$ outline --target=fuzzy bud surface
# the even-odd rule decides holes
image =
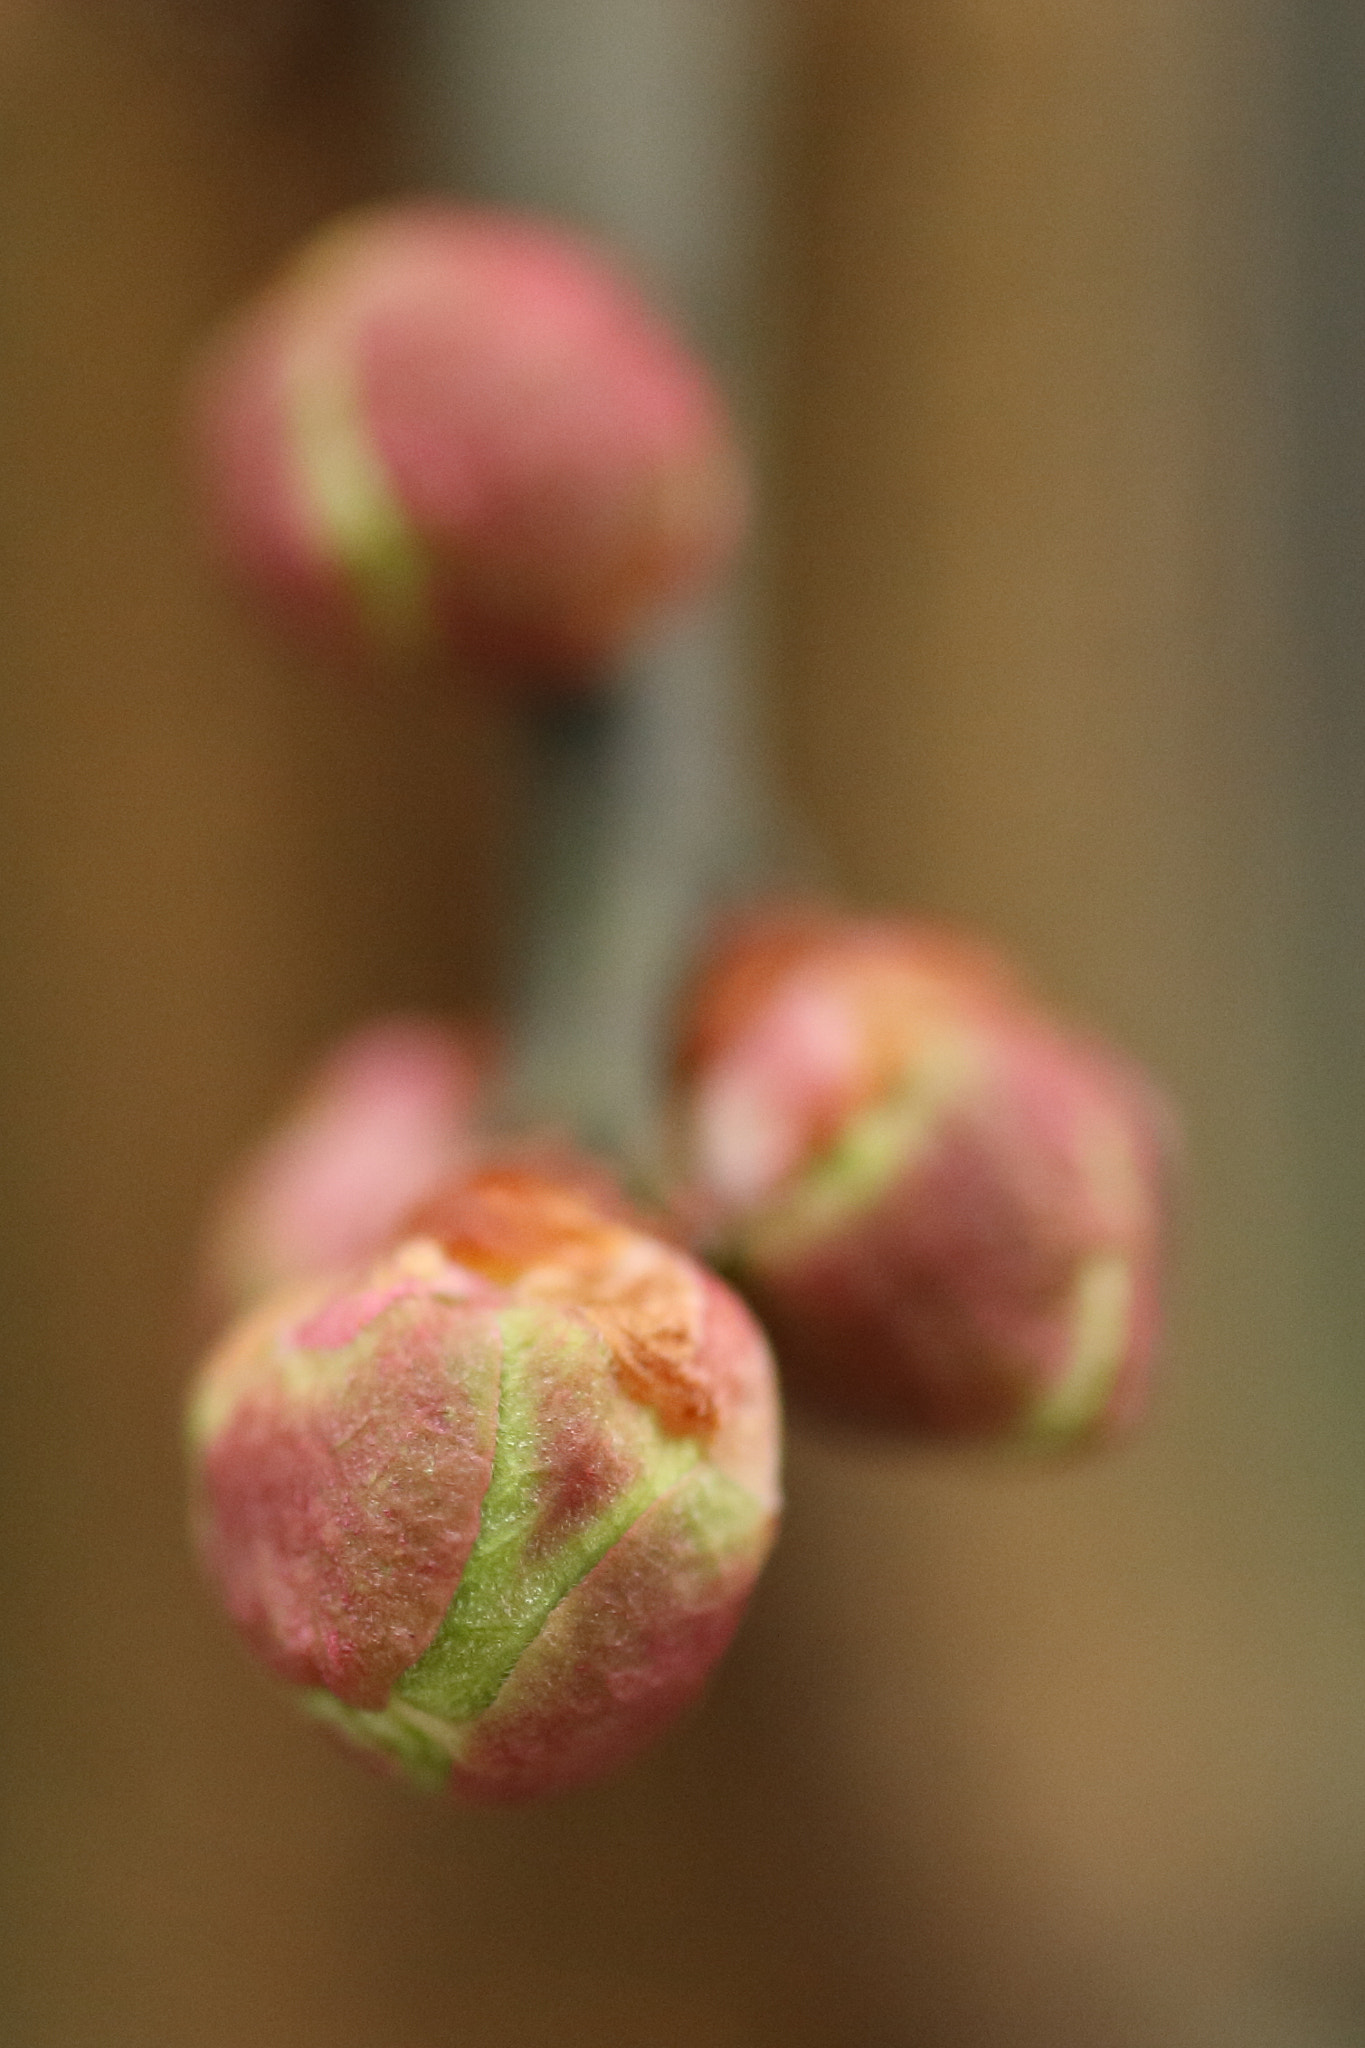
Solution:
[[[530,1798],[588,1781],[636,1753],[698,1690],[732,1634],[774,1536],[778,1507],[779,1416],[767,1344],[742,1303],[693,1260],[597,1204],[578,1186],[495,1165],[438,1192],[392,1251],[353,1275],[277,1294],[225,1340],[201,1371],[190,1405],[195,1527],[202,1560],[247,1642],[323,1721],[374,1759],[424,1785],[485,1803]]]
[[[608,260],[572,234],[515,217],[429,202],[372,210],[328,228],[216,342],[195,384],[191,420],[210,531],[227,566],[282,619],[329,656],[420,667],[448,660],[570,683],[617,657],[656,611],[702,585],[730,554],[744,525],[747,489],[725,410],[708,376]]]
[[[1130,1067],[1047,1019],[994,956],[914,924],[795,912],[754,919],[719,945],[694,988],[681,1049],[674,1115],[684,1199],[701,1239],[760,1309],[790,1383],[832,1416],[933,1435],[1065,1445],[1116,1434],[1141,1412],[1157,1318],[1167,1112],[1153,1088]]]

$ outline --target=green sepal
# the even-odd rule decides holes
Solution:
[[[536,1390],[541,1373],[549,1371],[565,1384],[577,1379],[590,1397],[594,1384],[612,1372],[607,1345],[588,1327],[557,1316],[548,1332],[543,1308],[513,1311],[503,1318],[504,1349],[496,1452],[477,1537],[458,1589],[429,1649],[396,1683],[395,1698],[456,1724],[472,1720],[491,1704],[520,1657],[540,1633],[551,1612],[651,1504],[675,1486],[698,1462],[701,1450],[695,1439],[666,1437],[649,1410],[630,1410],[639,1456],[640,1476],[588,1524],[542,1555],[531,1554],[531,1539],[542,1516],[545,1492]]]
[[[384,1709],[370,1710],[349,1706],[324,1689],[314,1687],[300,1696],[305,1711],[318,1721],[336,1730],[355,1746],[395,1764],[409,1781],[422,1791],[437,1792],[445,1790],[458,1744],[457,1732],[393,1697]]]

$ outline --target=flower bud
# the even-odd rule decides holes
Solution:
[[[739,1300],[692,1259],[591,1201],[580,1186],[515,1166],[490,1167],[437,1193],[395,1249],[355,1274],[277,1294],[234,1332],[204,1366],[190,1405],[195,1525],[202,1559],[248,1643],[321,1719],[373,1758],[423,1784],[479,1801],[517,1800],[583,1783],[632,1755],[695,1694],[732,1633],[775,1533],[780,1425],[767,1344]]]
[[[328,1053],[283,1121],[247,1159],[223,1192],[208,1232],[203,1265],[210,1306],[226,1315],[283,1283],[353,1265],[386,1247],[407,1214],[434,1185],[470,1164],[474,1150],[473,1123],[489,1060],[474,1035],[421,1019],[391,1018],[358,1029]]]
[[[720,400],[707,375],[604,257],[572,235],[521,219],[431,202],[370,211],[326,230],[217,342],[196,385],[193,423],[210,526],[226,564],[279,615],[329,655],[423,665],[449,658],[563,683],[614,659],[655,610],[702,584],[729,555],[742,529],[746,494],[738,456]]]
[[[1156,1323],[1165,1111],[1148,1083],[1095,1046],[1052,1025],[993,956],[911,924],[796,913],[739,926],[717,950],[692,993],[673,1112],[686,1202],[703,1240],[760,1309],[789,1382],[831,1415],[934,1435],[1063,1444],[1111,1435],[1140,1412]]]

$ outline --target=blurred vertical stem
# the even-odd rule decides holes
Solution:
[[[746,889],[772,859],[774,806],[758,762],[747,681],[748,605],[734,586],[676,626],[597,696],[532,711],[528,902],[514,1028],[511,1113],[521,1122],[569,1124],[584,1141],[613,1150],[645,1179],[657,1169],[660,1066],[668,999],[693,933],[709,905]],[[752,387],[756,276],[767,157],[765,134],[775,41],[770,0],[415,0],[410,92],[425,171],[467,196],[553,214],[611,242],[683,323],[720,372],[742,419]]]

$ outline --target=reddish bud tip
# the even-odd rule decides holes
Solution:
[[[367,213],[328,229],[218,341],[195,384],[193,425],[209,522],[224,562],[280,616],[331,655],[425,663],[446,658],[563,681],[583,677],[615,658],[655,611],[707,580],[732,551],[742,528],[747,490],[719,395],[703,370],[602,255],[569,234],[520,219],[427,202]]]
[[[742,925],[718,947],[691,995],[679,1067],[674,1113],[686,1212],[764,1314],[791,1382],[831,1415],[937,1435],[1067,1443],[1113,1434],[1141,1410],[1156,1320],[1165,1137],[1171,1120],[1153,1089],[1130,1068],[1047,1020],[990,954],[913,925],[795,912]]]
[[[778,1507],[779,1416],[767,1344],[742,1303],[690,1258],[596,1205],[581,1182],[556,1182],[520,1166],[487,1169],[436,1194],[412,1235],[368,1268],[276,1296],[221,1344],[200,1374],[190,1409],[195,1526],[204,1563],[248,1643],[320,1718],[369,1755],[417,1780],[480,1801],[523,1799],[587,1781],[634,1754],[697,1692],[732,1633],[773,1538]]]
[[[438,1182],[465,1166],[473,1155],[475,1115],[486,1078],[489,1054],[476,1037],[427,1020],[394,1018],[360,1028],[327,1055],[278,1126],[245,1160],[221,1195],[206,1237],[202,1266],[211,1307],[226,1315],[280,1284],[354,1265],[387,1245],[410,1208]]]

